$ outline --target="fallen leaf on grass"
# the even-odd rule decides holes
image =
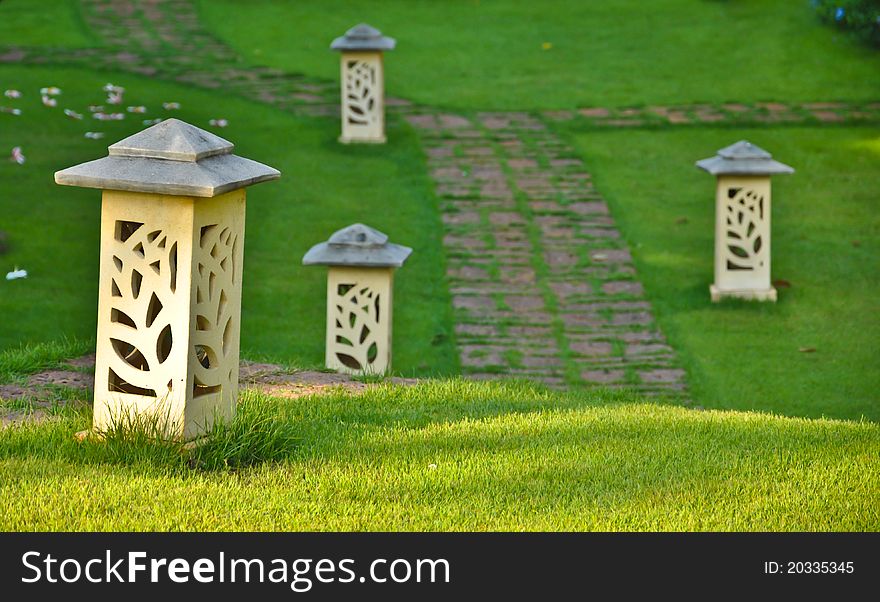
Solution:
[[[797,351],[804,353],[813,353],[817,351],[816,348],[812,347],[800,347]]]
[[[81,120],[83,119],[83,115],[76,112],[70,109],[64,109],[64,114],[69,117],[76,120]]]
[[[675,223],[681,225],[689,223],[689,219],[686,217],[678,217],[680,218],[676,219]]]
[[[777,288],[789,288],[791,287],[791,283],[789,281],[782,279],[772,280],[772,285]]]

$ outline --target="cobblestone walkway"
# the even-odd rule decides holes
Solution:
[[[388,111],[402,113],[420,133],[442,206],[449,279],[456,315],[456,329],[463,371],[475,378],[492,378],[506,374],[538,379],[555,386],[590,384],[636,387],[646,392],[684,392],[684,374],[657,327],[625,245],[602,198],[593,187],[589,174],[575,152],[547,129],[546,122],[561,121],[584,128],[833,123],[880,123],[880,102],[739,103],[619,108],[590,107],[574,111],[546,111],[538,115],[511,112],[478,114],[473,120],[389,97]],[[338,116],[338,83],[264,67],[253,67],[201,25],[193,0],[79,0],[84,21],[105,46],[74,49],[0,46],[0,63],[68,65],[95,70],[123,71],[210,89],[218,89],[304,116]]]
[[[542,116],[551,121],[571,122],[575,126],[609,128],[622,128],[679,125],[738,125],[844,123],[880,123],[880,102],[849,103],[845,102],[816,102],[800,103],[761,102],[757,103],[692,104],[687,105],[609,108],[596,107],[570,111],[545,111]]]
[[[483,113],[473,121],[456,115],[425,113],[408,115],[407,120],[420,131],[442,206],[449,279],[456,315],[456,330],[463,369],[474,378],[491,378],[500,373],[539,379],[552,385],[600,384],[610,386],[633,386],[647,392],[684,390],[684,372],[676,367],[674,354],[653,322],[651,308],[636,277],[629,252],[581,160],[537,118],[527,113]]]

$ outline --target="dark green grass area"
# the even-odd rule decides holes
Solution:
[[[37,46],[77,47],[100,46],[99,42],[89,36],[81,15],[77,0],[3,0],[0,4],[0,46],[10,45]]]
[[[331,40],[358,22],[366,21],[398,40],[398,48],[388,54],[386,64],[388,93],[427,104],[462,109],[559,109],[580,106],[612,106],[737,101],[877,100],[880,96],[880,54],[821,24],[807,0],[652,0],[518,2],[511,0],[386,0],[381,3],[346,0],[291,2],[284,0],[204,0],[200,2],[202,20],[250,61],[338,80],[338,58],[328,49]]]
[[[360,396],[338,394],[287,400],[245,395],[235,429],[190,457],[171,447],[138,441],[76,444],[71,434],[89,423],[87,410],[62,410],[55,422],[0,431],[0,530],[830,530],[877,530],[880,526],[876,491],[880,490],[880,428],[877,424],[785,418],[766,414],[693,410],[641,402],[628,394],[597,391],[563,394],[523,386],[436,380],[408,388],[383,385]]]
[[[0,88],[19,88],[26,96],[6,103],[23,109],[21,117],[0,113],[0,149],[6,156],[13,146],[21,146],[28,161],[23,166],[0,160],[0,230],[8,232],[11,251],[0,258],[3,274],[17,266],[29,271],[28,279],[0,282],[0,350],[67,337],[86,340],[94,337],[97,301],[100,191],[54,185],[53,174],[56,170],[106,155],[106,146],[145,127],[141,119],[174,116],[209,130],[211,118],[227,118],[230,126],[213,131],[236,143],[236,152],[282,170],[282,180],[252,187],[248,195],[242,325],[243,356],[305,366],[319,365],[323,361],[326,284],[326,268],[301,266],[301,258],[311,245],[325,240],[334,230],[361,221],[386,232],[393,241],[416,249],[395,280],[395,371],[410,374],[446,374],[456,371],[448,293],[445,284],[440,222],[420,149],[410,128],[392,119],[387,146],[343,146],[336,142],[338,124],[333,120],[305,120],[264,106],[226,96],[138,78],[47,68],[1,67]],[[109,79],[127,89],[124,105],[146,105],[146,115],[129,114],[121,123],[92,120],[87,106],[105,101],[100,87]],[[43,108],[38,93],[41,86],[62,87],[58,108]],[[83,122],[64,117],[62,108],[71,108],[85,115]],[[168,113],[160,107],[163,101],[181,102],[182,110]],[[85,131],[105,131],[104,140],[85,140]]]
[[[880,419],[880,319],[880,204],[880,130],[872,128],[702,129],[580,133],[573,136],[633,251],[638,271],[655,306],[659,323],[684,362],[694,399],[706,407],[757,409],[799,416]],[[791,288],[780,288],[778,304],[735,301],[710,304],[708,288],[713,279],[714,177],[693,167],[693,163],[740,139],[750,140],[797,169],[797,174],[774,177],[772,209],[772,278],[786,280]]]

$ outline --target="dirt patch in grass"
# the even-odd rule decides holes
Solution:
[[[29,422],[43,422],[51,416],[41,408],[47,408],[53,403],[65,403],[59,401],[58,388],[81,390],[91,390],[94,386],[94,353],[64,362],[73,369],[48,370],[31,375],[25,384],[0,384],[0,401],[27,400],[31,407],[0,409],[0,429],[11,425]],[[240,365],[239,378],[241,389],[253,389],[273,396],[291,399],[343,389],[350,392],[361,392],[379,383],[365,383],[349,375],[319,371],[290,371],[282,366],[268,363],[242,361]],[[392,377],[381,381],[402,385],[417,384],[419,379]]]

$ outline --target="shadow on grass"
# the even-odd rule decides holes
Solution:
[[[425,382],[415,386],[379,384],[359,394],[353,394],[342,390],[294,399],[275,398],[253,391],[243,391],[233,421],[216,423],[209,436],[192,449],[179,442],[163,439],[159,427],[148,422],[120,423],[105,433],[103,439],[90,438],[76,443],[73,433],[90,428],[91,408],[83,404],[54,407],[51,421],[40,424],[25,424],[0,431],[0,459],[28,457],[88,464],[110,464],[148,470],[191,472],[232,471],[262,464],[324,455],[324,450],[341,440],[383,429],[421,430],[439,424],[486,420],[512,414],[526,414],[555,409],[630,402],[632,393],[597,390],[565,395],[528,382],[480,383],[458,379]]]

